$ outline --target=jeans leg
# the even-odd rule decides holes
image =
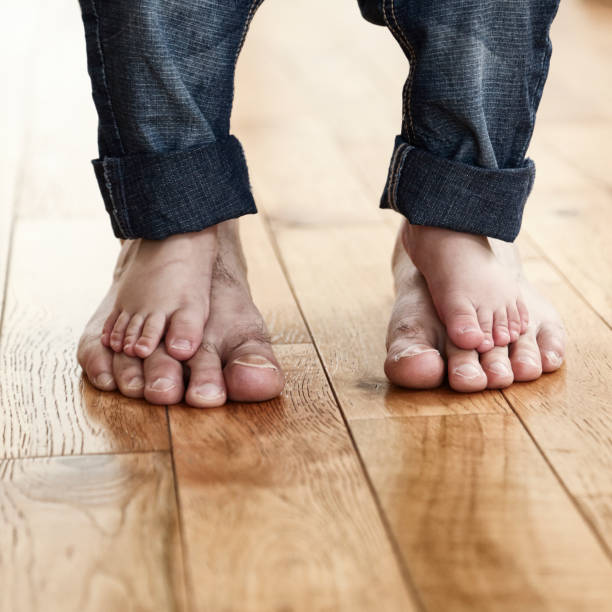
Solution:
[[[524,206],[535,177],[534,163],[525,157],[548,69],[551,51],[549,30],[560,0],[443,0],[436,2],[417,0],[359,0],[364,18],[387,26],[401,45],[410,63],[410,72],[403,91],[403,118],[401,135],[397,136],[381,207],[398,210],[414,224],[440,227],[499,238],[508,241],[514,240],[519,232]]]
[[[200,230],[225,220],[256,212],[250,188],[245,158],[239,141],[229,134],[235,64],[250,21],[261,0],[79,0],[85,28],[89,72],[99,121],[98,132],[99,158],[93,161],[94,170],[115,235],[122,238],[162,239],[173,234]]]

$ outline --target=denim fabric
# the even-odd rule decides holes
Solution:
[[[229,134],[235,64],[250,21],[261,0],[80,0],[85,29],[90,77],[99,118],[98,140],[100,157],[92,163],[115,235],[122,238],[161,239],[173,234],[199,230],[222,221],[256,211],[249,185],[247,166],[240,143]]]
[[[435,226],[486,235],[508,241],[514,240],[520,229],[523,209],[534,180],[535,170],[533,162],[525,157],[548,69],[551,51],[549,28],[558,8],[558,0],[447,0],[436,2],[417,0],[358,0],[363,16],[374,23],[386,25],[401,45],[410,63],[410,72],[403,91],[403,118],[401,134],[396,140],[381,206],[397,210],[415,224]]]
[[[160,239],[176,233],[199,230],[219,222],[257,211],[250,190],[246,162],[239,141],[229,134],[235,64],[249,24],[261,0],[80,0],[86,35],[89,71],[99,119],[99,159],[92,162],[115,234],[120,237]],[[401,135],[397,136],[381,206],[399,211],[412,222],[513,240],[520,229],[523,209],[534,179],[534,164],[525,158],[552,51],[548,34],[559,0],[358,0],[365,19],[389,28],[409,59],[410,69],[403,93],[403,117]]]

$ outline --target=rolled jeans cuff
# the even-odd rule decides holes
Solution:
[[[229,135],[227,139],[200,147],[177,152],[132,154],[93,160],[94,170],[115,235],[123,239],[143,238],[157,240],[176,234],[197,231],[229,219],[257,212],[251,192],[246,162],[241,145],[235,137]]]
[[[399,135],[395,142],[395,147],[384,192],[381,201],[381,207],[394,209],[404,215],[412,224],[440,227],[462,232],[484,235],[510,242],[516,238],[520,229],[524,207],[535,177],[535,167],[532,160],[526,159],[522,167],[506,169],[492,169],[480,167],[438,157],[425,150],[411,146]]]

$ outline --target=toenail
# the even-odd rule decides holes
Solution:
[[[175,382],[172,379],[161,377],[154,380],[154,381],[150,386],[150,390],[161,391],[168,391],[176,386]]]
[[[546,351],[545,355],[547,359],[551,364],[552,365],[557,366],[561,364],[562,362],[562,358],[560,354],[555,351]]]
[[[133,390],[142,388],[144,384],[144,379],[140,376],[135,376],[127,383],[126,388],[129,389]]]
[[[94,378],[94,384],[99,387],[107,387],[112,384],[114,380],[111,374],[107,373],[102,373]]]
[[[487,369],[496,374],[503,375],[507,375],[511,373],[511,371],[507,364],[503,362],[496,361],[488,365]]]
[[[249,355],[245,355],[231,362],[236,365],[240,365],[257,368],[277,370],[278,369],[274,364],[264,357],[259,355],[251,354]]]
[[[468,379],[472,379],[481,376],[481,370],[473,364],[464,364],[457,367],[453,370],[453,373],[460,377]]]
[[[393,356],[393,361],[397,362],[398,361],[403,358],[412,357],[425,353],[431,352],[435,353],[439,355],[439,351],[433,348],[426,345],[413,345],[399,352]]]
[[[182,350],[191,350],[193,345],[191,341],[183,339],[178,339],[180,340],[175,340],[170,346],[175,349]]]
[[[224,395],[224,390],[216,384],[212,383],[208,383],[196,388],[194,391],[195,394],[205,400],[209,401],[217,399]]]
[[[465,327],[459,329],[459,333],[463,334],[468,333],[478,332],[482,331],[478,328],[474,327]]]
[[[517,361],[531,366],[538,367],[540,367],[538,363],[533,357],[529,356],[522,356],[517,358]]]

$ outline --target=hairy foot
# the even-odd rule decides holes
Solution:
[[[194,407],[210,407],[223,405],[227,398],[237,401],[264,401],[279,395],[284,385],[283,374],[271,348],[263,319],[251,299],[246,276],[246,266],[241,249],[237,221],[229,221],[218,225],[218,253],[214,264],[210,300],[210,314],[205,326],[202,339],[194,355],[184,364],[170,354],[163,343],[158,345],[149,356],[143,359],[121,352],[115,352],[100,342],[100,333],[104,321],[112,308],[126,268],[123,261],[128,251],[122,249],[111,289],[87,325],[79,344],[78,359],[90,382],[100,390],[118,390],[127,397],[143,398],[154,404],[173,404],[183,400]],[[189,380],[185,385],[185,369]]]
[[[529,320],[517,268],[503,265],[494,251],[491,241],[485,237],[434,227],[416,226],[404,221],[402,229],[403,244],[411,259],[424,277],[440,320],[444,323],[448,337],[457,347],[485,352],[496,346],[505,346],[517,340],[520,334],[526,331]]]
[[[431,296],[424,278],[408,256],[400,232],[393,255],[393,268],[396,290],[396,299],[388,329],[387,344],[388,353],[385,363],[385,371],[389,379],[397,385],[410,388],[433,388],[441,385],[447,374],[450,387],[458,391],[473,392],[482,390],[507,387],[514,381],[525,381],[537,379],[542,373],[556,371],[562,364],[565,345],[565,333],[560,319],[554,308],[532,288],[522,275],[517,251],[513,245],[496,241],[492,244],[500,266],[511,269],[510,275],[516,278],[522,295],[531,314],[529,323],[523,335],[516,334],[509,346],[497,346],[481,354],[475,349],[465,349],[457,346],[438,317]]]
[[[125,241],[119,258],[121,262],[115,274],[115,296],[112,308],[103,325],[101,340],[103,344],[116,352],[125,352],[128,356],[145,358],[150,355],[165,336],[165,343],[168,354],[182,361],[193,356],[201,343],[204,325],[208,318],[212,271],[217,249],[217,226],[198,232],[180,234],[158,241],[140,239]]]

